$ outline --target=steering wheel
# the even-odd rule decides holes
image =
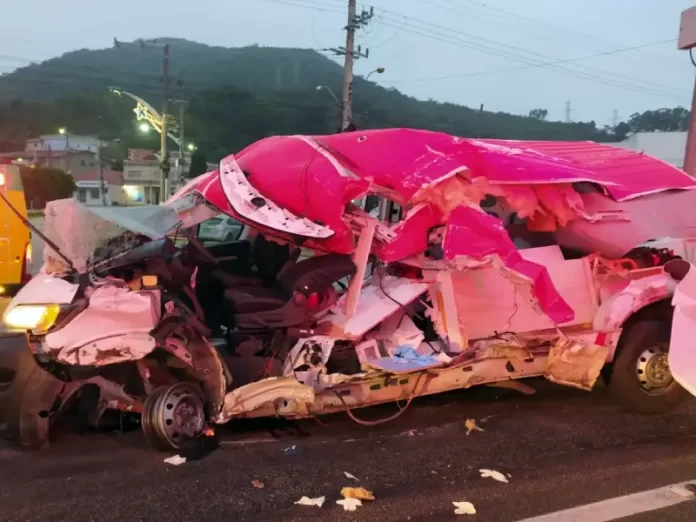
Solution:
[[[202,257],[204,262],[210,263],[216,266],[219,266],[220,262],[208,252],[198,238],[189,233],[185,233],[184,236],[188,241],[188,246],[192,246],[196,252],[198,254]]]

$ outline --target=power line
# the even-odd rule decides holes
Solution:
[[[674,87],[670,85],[653,82],[648,80],[640,79],[626,75],[608,72],[608,71],[594,67],[577,64],[572,65],[596,74],[609,75],[613,75],[632,82],[639,82],[643,84],[650,84],[660,89],[663,89],[687,92],[686,90]],[[421,0],[423,1],[450,11],[469,15],[462,10],[444,6],[433,2],[433,0]],[[538,56],[542,59],[547,60],[552,59],[549,56],[529,51],[529,53]],[[677,39],[671,39],[658,42],[661,44],[675,42]],[[554,40],[568,43],[567,39],[562,39],[554,38]],[[517,49],[517,47],[509,46],[501,43],[500,45],[513,49]],[[531,32],[537,36],[545,36],[547,35]],[[617,45],[611,45],[612,50],[617,48]],[[595,56],[605,56],[605,54],[599,53]],[[499,20],[493,20],[497,22],[502,22]],[[606,45],[600,46],[606,48]],[[627,46],[618,46],[622,48]],[[608,54],[614,54],[612,51]],[[472,2],[477,4],[479,2]]]
[[[590,44],[596,47],[609,48],[622,47],[626,45],[567,27],[562,27],[540,19],[527,16],[499,7],[493,7],[478,0],[442,0],[461,7],[470,15],[471,8],[491,12],[496,18],[479,15],[486,19],[502,23],[506,20],[501,20],[501,16],[512,19],[514,28],[520,29],[520,24],[525,24],[533,29],[529,34],[557,41],[569,42],[567,40],[574,40],[584,45]],[[664,56],[650,55],[664,65],[664,59],[671,57]],[[467,8],[460,6],[459,1],[469,4]],[[553,31],[558,32],[557,36],[548,33]],[[541,33],[533,31],[541,30]],[[433,0],[423,0],[431,2]]]
[[[440,25],[427,22],[423,22],[416,19],[410,18],[410,20],[425,26],[431,26],[438,30],[429,30],[434,33],[442,35],[443,31],[461,35],[469,40],[463,40],[458,35],[456,39],[470,46],[478,49],[483,52],[526,63],[540,63],[538,59],[534,58],[529,58],[528,55],[534,55],[544,60],[553,60],[552,57],[492,40],[487,38],[477,36],[455,29],[448,28]],[[561,70],[572,75],[576,75],[580,74],[588,76],[606,75],[611,74],[605,71],[584,66],[579,66],[589,70],[589,72],[579,71],[562,67],[541,65],[543,67],[552,68]],[[631,82],[629,85],[633,87],[633,82],[639,81],[643,84],[652,84],[656,86],[660,89],[669,89],[687,91],[663,84],[659,84],[645,80],[627,77],[623,77]],[[612,74],[620,79],[621,75]],[[425,30],[422,28],[416,27],[416,29]],[[617,81],[610,78],[609,81]]]
[[[527,64],[526,66],[518,69],[524,69],[534,67],[545,67],[553,71],[563,74],[597,82],[608,86],[617,87],[636,92],[664,98],[669,98],[681,101],[677,94],[650,88],[645,88],[638,85],[627,83],[596,75],[550,65],[545,65],[544,62],[534,61],[517,56],[515,57],[498,52],[483,50],[469,43],[447,35],[443,35],[432,32],[425,32],[419,29],[421,28],[413,29],[408,28],[404,31],[414,34],[430,38],[447,43],[473,49]]]
[[[670,86],[662,85],[658,88],[643,87],[634,83],[628,83],[608,77],[606,71],[598,71],[598,74],[570,69],[558,65],[548,64],[519,53],[522,52],[542,56],[548,61],[550,57],[515,47],[439,25],[426,22],[391,11],[380,8],[382,23],[392,27],[398,28],[402,18],[411,23],[402,29],[412,34],[422,36],[446,43],[468,48],[507,59],[524,63],[528,66],[543,67],[564,74],[614,87],[618,87],[640,93],[664,98],[681,99],[676,92],[669,92],[659,89],[676,89]],[[327,9],[326,3],[318,4],[316,0],[293,0],[296,6],[312,9]],[[266,0],[272,2],[287,3],[287,0]],[[396,15],[400,20],[393,20],[389,13]],[[446,32],[462,35],[466,40],[459,36],[453,36]],[[640,79],[641,84],[652,83]],[[325,2],[338,0],[324,0]],[[635,82],[636,78],[629,81]]]
[[[522,70],[539,67],[573,62],[605,56],[623,53],[641,49],[652,46],[662,44],[666,42],[672,42],[677,40],[662,40],[631,47],[628,47],[605,52],[592,54],[574,58],[557,60],[511,68],[507,68],[456,75],[398,80],[389,81],[385,83],[402,83],[443,80],[464,78]]]

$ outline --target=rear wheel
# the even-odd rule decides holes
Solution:
[[[629,325],[622,334],[617,350],[618,354],[614,362],[608,386],[613,397],[626,406],[641,413],[664,413],[672,409],[689,395],[674,379],[669,368],[667,356],[670,339],[670,321],[642,320]]]
[[[187,382],[181,382],[169,387],[165,386],[157,389],[145,401],[142,417],[142,426],[145,437],[151,446],[161,451],[176,450],[200,435],[203,431],[205,424],[205,412],[202,394],[198,386]]]

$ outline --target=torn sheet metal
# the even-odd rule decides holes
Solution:
[[[531,286],[540,308],[557,324],[572,320],[573,312],[554,287],[545,268],[521,258],[500,221],[477,210],[480,199],[488,192],[501,198],[536,231],[548,232],[588,216],[572,184],[581,181],[595,183],[618,201],[672,189],[696,188],[696,181],[661,161],[629,151],[595,143],[528,142],[466,139],[435,132],[407,129],[385,129],[325,136],[274,136],[257,142],[222,162],[220,180],[203,177],[196,189],[214,205],[233,216],[271,230],[284,239],[292,232],[286,222],[254,216],[261,213],[252,200],[276,207],[278,217],[284,212],[317,231],[305,235],[310,237],[302,246],[337,253],[353,253],[356,247],[354,231],[345,213],[351,201],[370,193],[389,198],[407,209],[407,218],[392,229],[395,235],[374,241],[372,252],[389,263],[420,255],[429,248],[427,236],[437,226],[446,225],[444,260],[454,260],[458,270],[488,263],[514,274]],[[328,238],[319,232],[324,226],[334,233]]]
[[[672,302],[674,309],[668,358],[669,367],[673,377],[678,383],[693,395],[696,395],[696,349],[694,349],[694,339],[696,335],[696,267],[692,264],[685,277],[678,284]]]
[[[320,321],[320,327],[331,327],[331,331],[336,336],[348,339],[358,339],[385,319],[412,302],[425,293],[428,288],[427,284],[411,279],[390,276],[384,277],[380,283],[375,274],[371,284],[363,288],[358,300],[356,312],[348,319],[343,311],[345,295],[339,300],[332,313]]]
[[[489,215],[478,209],[469,207],[458,207],[451,215],[448,222],[444,245],[444,258],[453,260],[461,269],[499,262],[504,268],[509,269],[510,275],[522,281],[526,280],[541,308],[557,325],[574,319],[573,309],[568,305],[555,288],[545,267],[524,259],[514,245],[499,219]]]
[[[620,258],[638,245],[652,239],[670,237],[680,238],[696,237],[696,229],[694,225],[693,210],[696,206],[696,191],[689,190],[660,193],[619,203],[608,197],[596,192],[580,194],[586,213],[597,217],[625,215],[625,219],[600,219],[593,222],[585,220],[575,220],[557,231],[555,236],[559,245],[587,252],[598,252],[611,259]]]
[[[544,375],[550,381],[560,384],[578,388],[583,390],[590,391],[598,378],[608,356],[609,350],[606,346],[586,343],[577,340],[561,337],[553,345],[549,353],[547,369]]]
[[[374,253],[385,262],[391,262],[407,258],[427,251],[429,247],[429,232],[443,223],[443,214],[432,205],[418,204],[408,211],[403,220],[392,227],[393,239],[388,242],[384,241],[377,244],[373,249]]]
[[[159,320],[159,303],[156,295],[152,292],[142,293],[130,291],[127,287],[112,285],[105,285],[95,289],[90,298],[89,306],[63,327],[46,335],[45,342],[47,350],[59,352],[58,359],[69,364],[101,366],[129,360],[138,360],[153,350],[156,342],[149,334]]]
[[[292,377],[273,377],[251,383],[240,387],[230,392],[225,397],[223,407],[217,422],[224,422],[232,416],[240,416],[263,407],[270,408],[271,414],[284,410],[308,412],[310,405],[314,402],[315,394],[313,387],[302,384]]]
[[[305,371],[316,370],[320,370],[324,368],[330,356],[333,347],[336,342],[335,338],[320,335],[299,339],[287,356],[283,370],[283,375],[288,376],[293,376],[297,370],[304,367]]]
[[[287,233],[324,239],[334,234],[331,229],[305,218],[295,215],[280,207],[272,200],[265,198],[247,178],[232,154],[221,161],[219,173],[222,187],[227,199],[237,212],[248,219],[265,226]]]
[[[494,183],[530,184],[590,181],[604,187],[615,200],[620,201],[672,189],[696,189],[696,181],[681,170],[660,160],[635,151],[592,142],[493,140],[467,140],[476,146],[484,164],[482,174]]]
[[[472,345],[472,349],[476,352],[476,360],[493,359],[503,358],[523,361],[528,360],[532,360],[533,356],[524,344],[513,334],[501,334],[499,337],[475,341]]]
[[[621,290],[602,302],[593,321],[593,330],[608,332],[620,328],[629,317],[639,310],[653,303],[671,298],[678,284],[668,275],[664,273],[632,280]]]

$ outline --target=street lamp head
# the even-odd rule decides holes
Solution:
[[[187,146],[187,147],[189,151],[193,151],[196,150],[197,147],[193,143],[189,143]]]
[[[317,85],[316,88],[317,91],[320,91],[326,88],[325,86],[321,85]]]
[[[384,67],[381,67],[377,68],[375,72],[379,74],[381,74],[385,72],[385,68]]]
[[[144,122],[139,125],[139,130],[144,133],[148,133],[150,130],[150,125],[147,123]]]
[[[67,131],[65,127],[60,127],[58,130],[59,134],[64,135],[65,135]]]

